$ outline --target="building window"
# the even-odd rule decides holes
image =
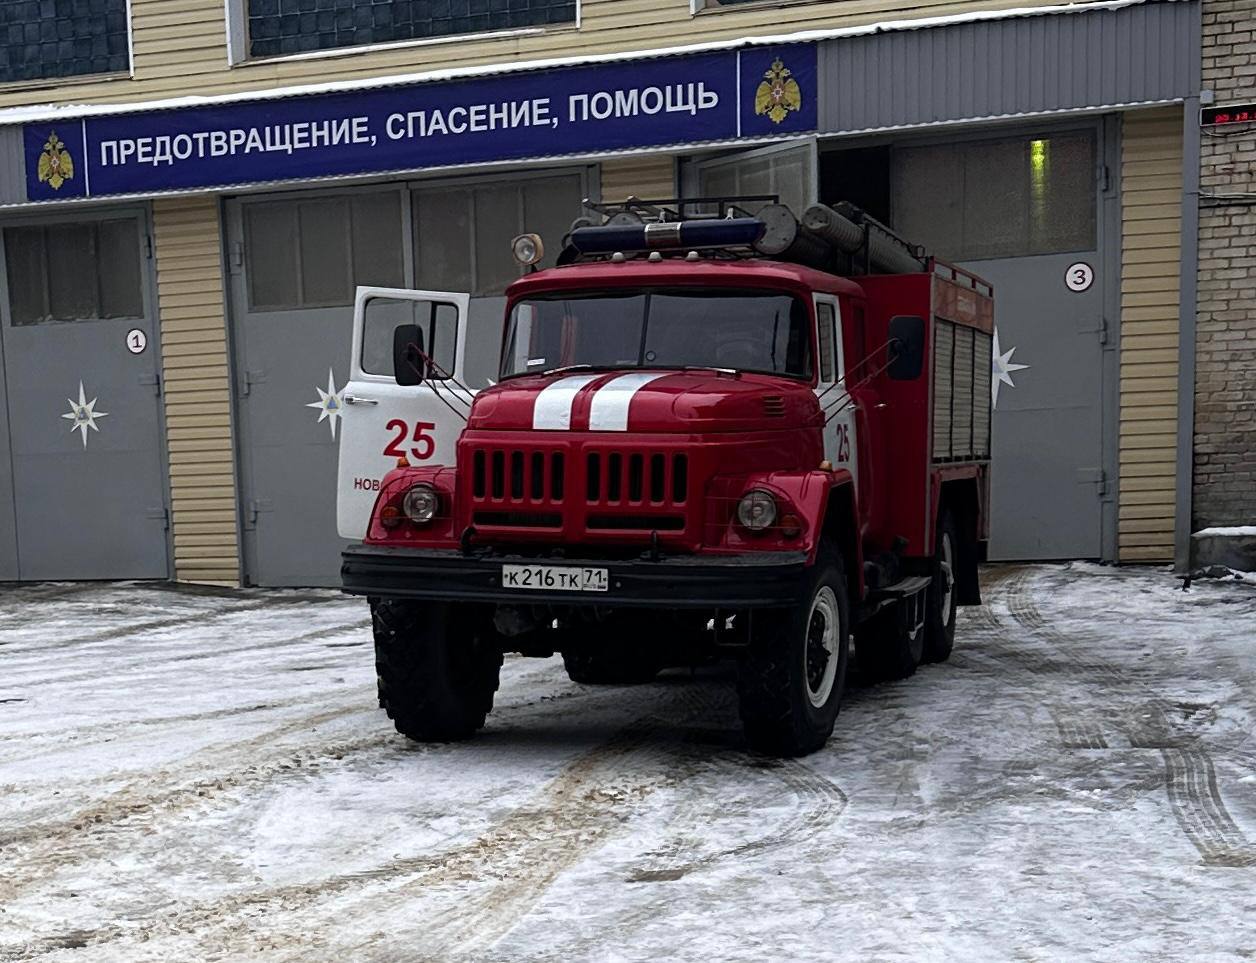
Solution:
[[[365,45],[428,39],[486,32],[575,23],[578,0],[385,0],[368,4],[349,0],[244,0],[247,14],[249,56],[259,58]]]
[[[721,9],[765,2],[765,0],[690,0],[691,6],[691,10],[694,14],[703,9]],[[780,0],[778,0],[775,5],[779,5]]]
[[[510,250],[510,241],[521,233],[537,233],[542,237],[546,254],[539,267],[552,266],[573,220],[583,213],[582,178],[576,175],[523,179],[512,183],[495,183],[459,188],[422,188],[414,191],[414,218],[417,286],[422,289],[464,291],[477,295],[499,295],[522,273]]]
[[[57,222],[44,225],[5,227],[3,233],[10,324],[25,325],[52,322],[144,317],[144,304],[140,246],[140,223],[134,218],[93,221]]]
[[[86,75],[126,71],[130,68],[126,0],[0,0],[0,83],[49,80]]]
[[[1071,132],[894,149],[891,164],[892,222],[896,231],[934,254],[950,260],[963,261],[1093,250],[1096,242],[1096,151],[1093,132]]]
[[[800,213],[811,203],[815,165],[812,145],[805,144],[773,147],[738,153],[726,158],[701,162],[697,166],[697,185],[699,196],[718,197],[778,196],[779,202]],[[753,213],[768,202],[747,202],[738,205]]]
[[[244,221],[249,303],[251,310],[260,311],[348,306],[352,303],[357,285],[402,286],[404,281],[401,197],[396,191],[262,202],[246,205]]]

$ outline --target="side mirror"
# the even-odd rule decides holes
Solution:
[[[917,316],[896,316],[890,319],[888,329],[890,360],[887,370],[890,380],[909,381],[919,377],[923,368],[925,336],[925,320]]]
[[[394,329],[393,346],[394,377],[398,385],[411,386],[422,384],[427,378],[427,364],[423,356],[424,346],[422,330],[417,324],[401,324]]]

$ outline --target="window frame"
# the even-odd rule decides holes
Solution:
[[[842,318],[839,296],[829,293],[815,293],[813,297],[816,331],[816,354],[822,365],[822,347],[819,333],[823,322],[821,309],[827,307],[832,313],[830,325],[832,346],[832,380],[824,380],[822,367],[817,367],[817,384],[826,385],[843,382],[846,374]]]
[[[85,73],[62,76],[53,76],[11,81],[0,81],[0,90],[9,91],[17,91],[35,89],[43,89],[79,83],[97,83],[110,80],[135,79],[134,25],[132,0],[124,0],[124,8],[127,56],[127,64],[124,69],[107,71],[96,73]]]
[[[421,291],[408,288],[364,287],[357,290],[353,307],[353,332],[350,356],[349,377],[345,386],[357,382],[396,387],[395,374],[378,374],[367,371],[361,364],[365,348],[365,306],[371,299],[382,298],[449,305],[455,308],[456,314],[453,364],[449,371],[453,379],[431,378],[418,388],[439,393],[441,388],[434,387],[430,382],[446,385],[455,380],[465,383],[462,369],[466,356],[466,339],[470,299],[462,292]],[[363,311],[363,324],[358,323],[358,310]]]
[[[567,23],[463,33],[447,36],[383,42],[259,57],[250,57],[249,51],[247,0],[224,0],[225,14],[225,34],[228,68],[256,64],[273,63],[358,55],[461,42],[506,39],[534,36],[561,31],[578,31],[582,29],[584,0],[574,0],[576,8],[574,21]],[[128,10],[131,0],[127,0]]]
[[[52,209],[0,218],[0,322],[6,328],[37,328],[46,326],[118,321],[132,321],[137,324],[151,324],[157,321],[152,249],[152,232],[148,207],[131,205],[130,206],[95,209],[72,207],[58,210]],[[142,313],[139,317],[57,319],[34,323],[14,324],[8,279],[8,260],[4,236],[4,229],[23,227],[45,227],[61,224],[91,222],[96,223],[113,220],[134,220],[137,225],[137,240],[139,260],[141,305]]]
[[[851,147],[886,146],[890,151],[889,165],[893,166],[896,149],[944,146],[966,146],[974,143],[1058,137],[1073,134],[1084,134],[1092,139],[1092,163],[1090,173],[1094,210],[1092,247],[1073,248],[1042,253],[1030,252],[994,257],[972,257],[967,261],[1004,260],[1041,257],[1053,257],[1102,249],[1104,242],[1104,222],[1103,199],[1106,195],[1104,171],[1108,169],[1103,126],[1099,123],[1079,123],[1076,117],[1030,125],[1015,125],[1003,130],[989,128],[973,130],[952,130],[948,133],[906,138],[882,135],[867,139],[854,139],[847,145]],[[895,221],[895,199],[891,172],[890,196],[891,224]],[[965,264],[965,259],[950,259]]]
[[[478,186],[519,186],[529,181],[542,180],[564,176],[575,176],[580,179],[582,199],[595,196],[592,188],[597,180],[591,164],[581,163],[574,165],[537,169],[510,170],[504,174],[500,172],[476,174],[452,178],[448,177],[416,178],[408,180],[405,184],[407,200],[404,206],[404,218],[407,237],[405,252],[407,272],[407,286],[418,285],[418,258],[414,196],[416,192],[433,189],[442,190],[454,190],[473,189]],[[467,240],[471,248],[472,284],[468,294],[474,299],[504,297],[504,294],[477,294],[474,289],[477,233],[473,219]],[[510,238],[505,238],[503,244],[509,244]],[[521,271],[519,277],[524,276],[526,272]]]
[[[296,201],[321,200],[362,193],[395,193],[400,195],[402,276],[401,289],[416,289],[418,282],[413,191],[427,188],[454,189],[497,184],[516,185],[526,181],[568,175],[580,177],[582,198],[598,196],[599,166],[582,160],[576,163],[542,168],[507,168],[491,171],[479,171],[451,176],[449,171],[433,171],[430,176],[417,176],[332,187],[321,186],[317,183],[301,183],[268,192],[229,195],[225,202],[228,214],[225,220],[226,273],[229,283],[238,277],[243,288],[244,308],[248,314],[264,314],[295,310],[341,310],[343,306],[312,308],[279,308],[254,311],[249,304],[247,253],[245,249],[247,209],[252,204],[287,200]],[[476,295],[469,292],[459,292],[469,294],[472,300],[499,297],[504,295]],[[470,240],[474,246],[474,231]]]
[[[791,152],[806,152],[809,170],[804,187],[803,209],[819,201],[819,136],[813,134],[759,147],[737,149],[713,155],[691,155],[682,161],[680,179],[684,196],[701,197],[704,192],[701,186],[703,174],[723,168],[737,168],[747,162],[752,162]]]
[[[363,185],[325,190],[314,188],[298,189],[254,195],[244,195],[235,199],[239,212],[239,236],[230,238],[232,248],[242,244],[238,257],[233,250],[232,255],[239,263],[232,271],[239,270],[243,277],[243,294],[248,313],[258,315],[297,311],[339,310],[353,305],[356,290],[360,285],[354,284],[348,301],[343,304],[310,304],[283,306],[257,305],[252,304],[251,275],[247,263],[251,240],[249,232],[249,209],[254,206],[262,206],[268,203],[285,202],[296,204],[351,198],[355,195],[384,194],[397,194],[400,213],[399,225],[403,233],[401,246],[402,286],[413,287],[414,281],[411,217],[407,192],[397,183]],[[352,219],[345,224],[346,233],[352,245]],[[297,284],[301,282],[301,272],[298,271]]]
[[[503,332],[497,379],[499,383],[536,374],[527,370],[507,372],[505,366],[515,330],[514,315],[521,305],[543,301],[597,300],[602,297],[647,298],[657,295],[683,297],[709,292],[730,297],[759,297],[776,296],[790,299],[792,311],[795,306],[806,313],[803,342],[805,371],[798,373],[751,368],[736,368],[740,372],[780,378],[811,386],[817,383],[819,360],[816,350],[815,309],[806,296],[783,287],[746,287],[703,282],[699,284],[617,285],[545,290],[509,301]],[[692,367],[701,369],[714,367],[706,364],[686,365],[655,365],[642,359],[635,365],[611,365],[608,369],[633,371],[650,370],[680,371]],[[640,349],[644,353],[644,338]]]
[[[745,8],[753,9],[782,7],[816,3],[819,0],[750,0],[732,5],[723,5],[713,0],[689,0],[690,16],[696,16],[718,12],[720,13]]]
[[[438,297],[426,298],[414,298],[414,290],[405,290],[405,297],[382,294],[387,288],[371,287],[362,304],[361,344],[356,347],[354,363],[365,380],[377,380],[386,383],[397,381],[395,371],[390,373],[373,371],[366,367],[367,325],[366,309],[372,301],[385,300],[415,304],[427,304],[432,307],[427,322],[417,324],[421,330],[425,328],[425,336],[428,340],[424,347],[426,354],[439,364],[432,352],[432,336],[435,332],[437,320],[435,308],[441,306],[452,307],[454,311],[453,344],[448,365],[445,376],[432,371],[427,380],[443,382],[460,380],[455,374],[462,359],[462,342],[466,321],[461,304],[452,300],[442,300]],[[421,292],[431,294],[440,292]]]

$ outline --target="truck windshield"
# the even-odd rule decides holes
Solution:
[[[809,315],[805,301],[786,293],[754,290],[674,288],[651,290],[575,292],[539,296],[516,302],[511,311],[501,369],[502,377],[539,373],[573,367],[612,368],[666,368],[709,367],[779,374],[808,379],[812,372]]]

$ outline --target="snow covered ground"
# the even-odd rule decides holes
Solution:
[[[1256,950],[1256,585],[1199,581],[1186,593],[1166,571],[1072,566],[993,567],[985,574],[987,606],[963,611],[955,657],[899,684],[852,688],[830,746],[800,762],[759,759],[742,750],[728,672],[670,673],[648,687],[591,689],[568,682],[558,661],[507,659],[496,709],[479,740],[451,746],[416,747],[397,735],[377,708],[365,603],[321,592],[205,593],[112,585],[43,585],[0,591],[0,960],[586,961],[863,960],[1249,960]]]

